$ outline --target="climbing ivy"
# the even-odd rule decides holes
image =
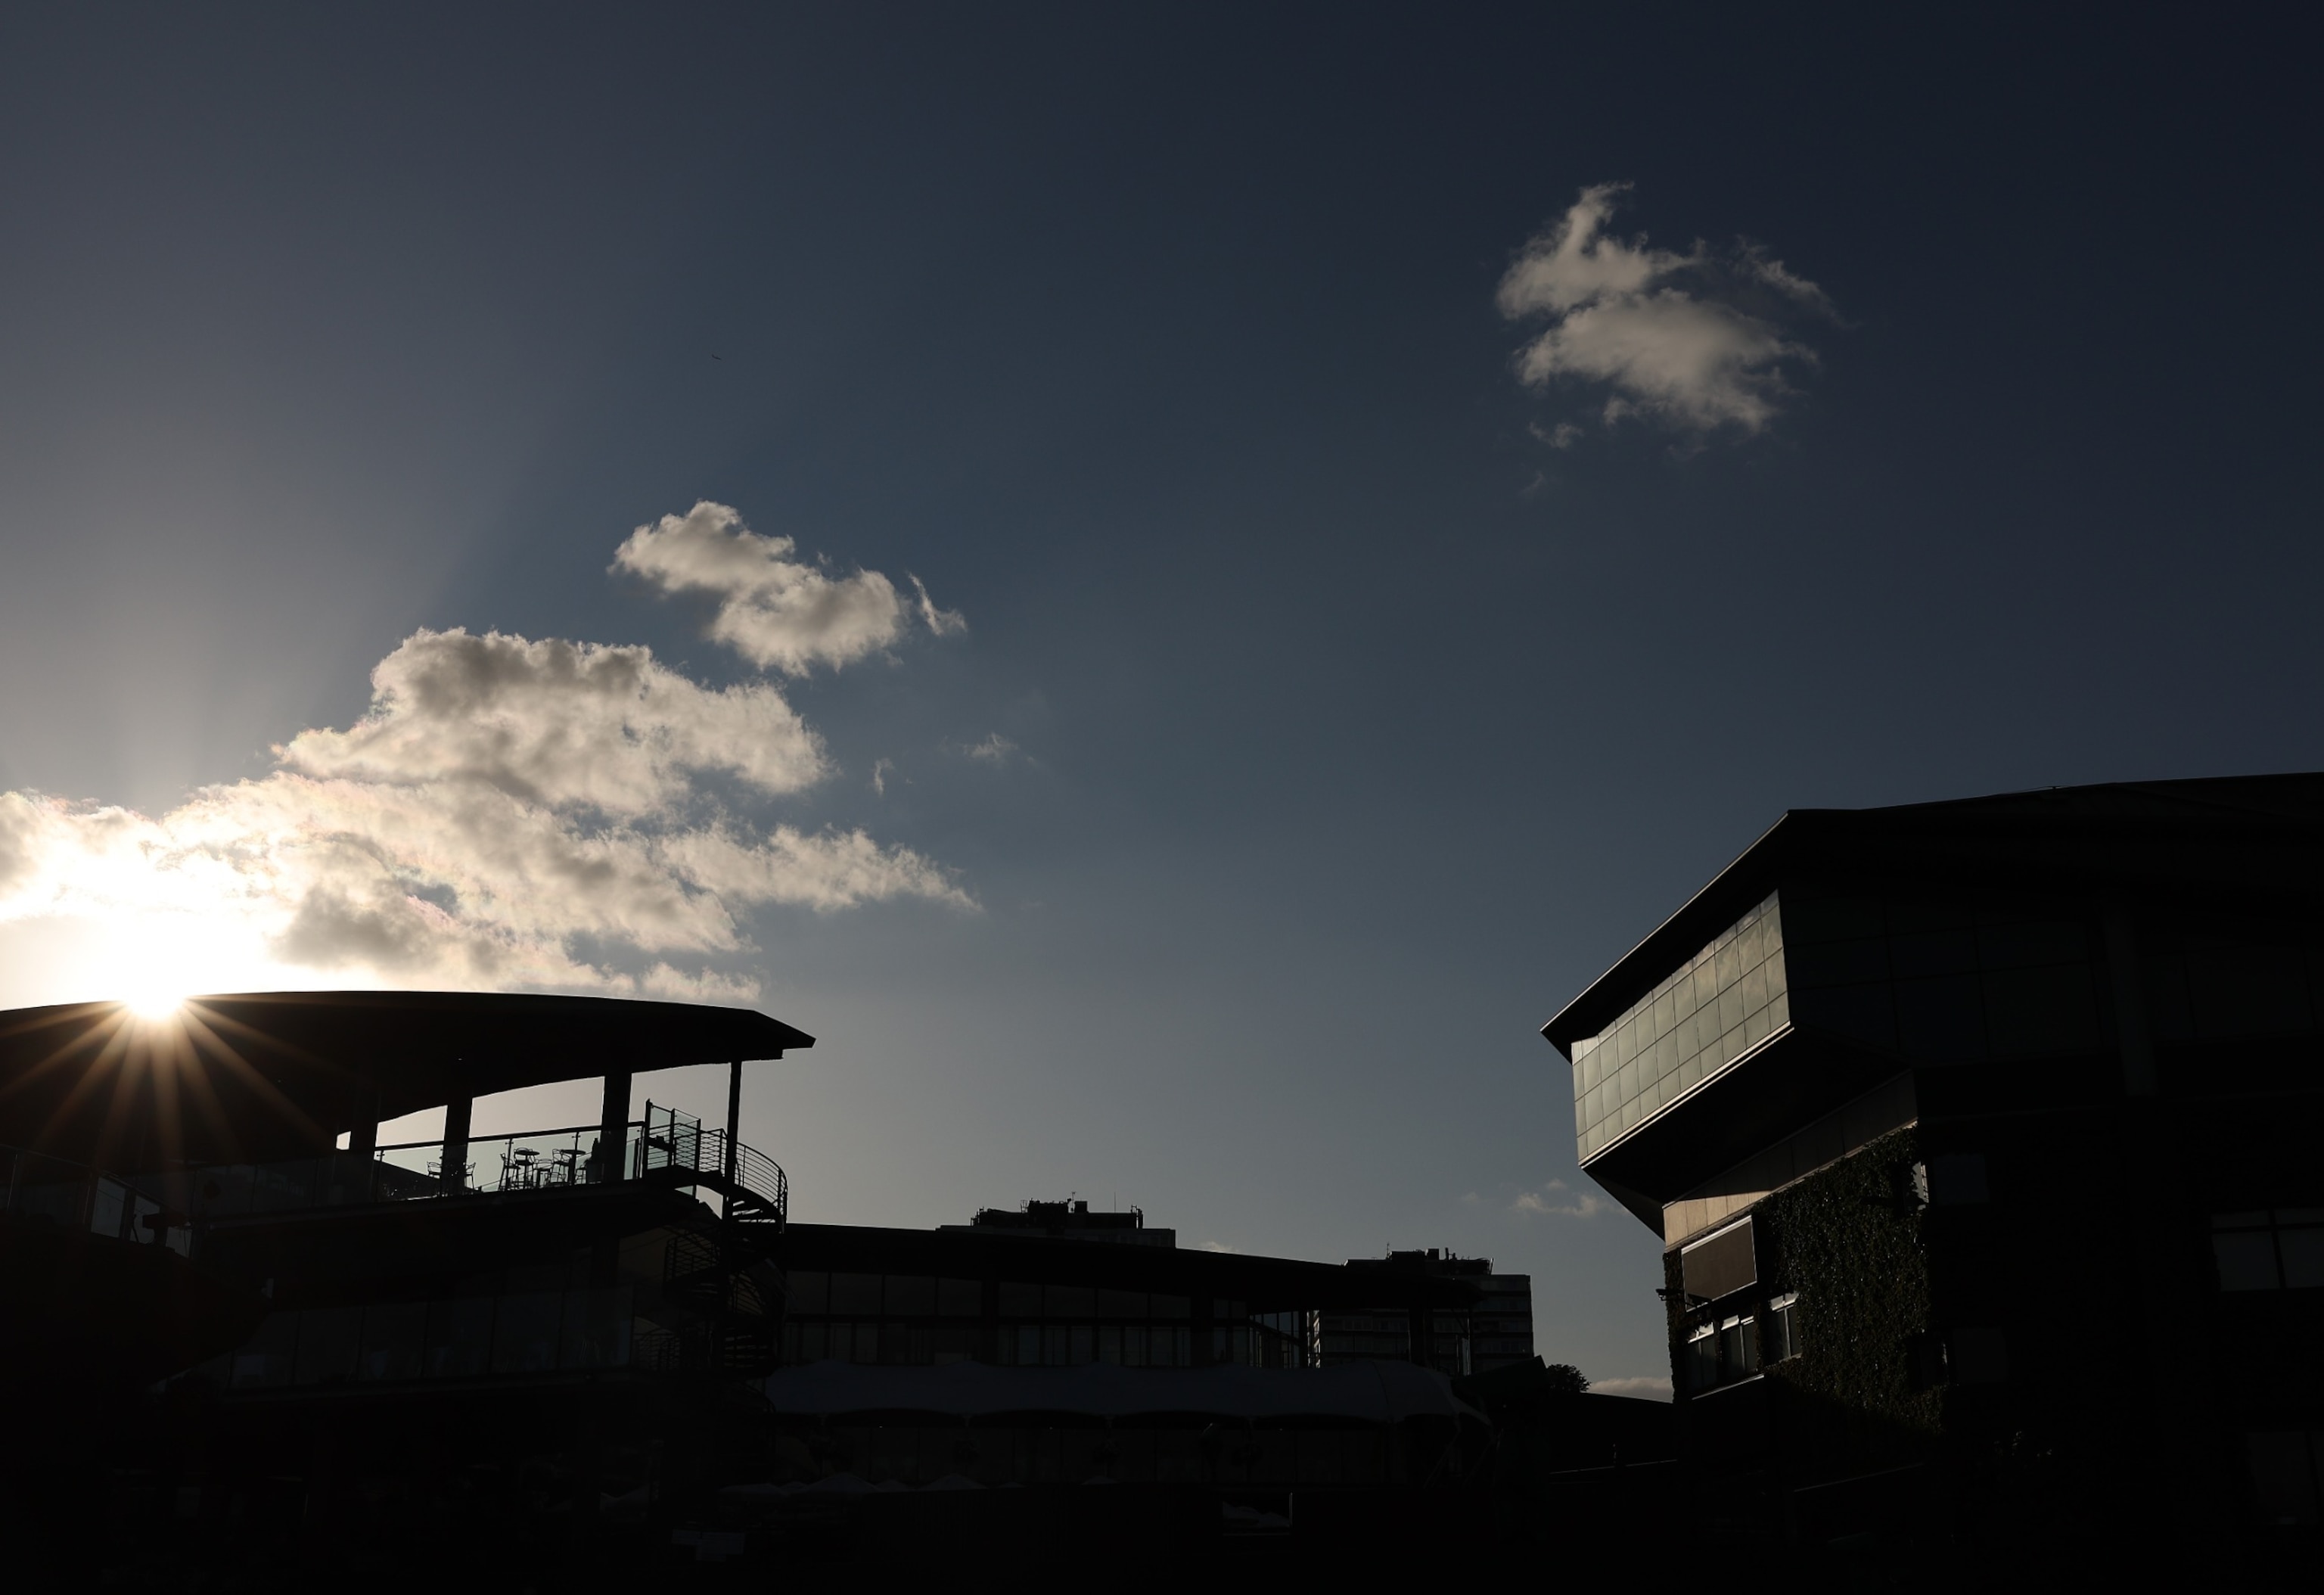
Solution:
[[[1762,1299],[1796,1291],[1797,1356],[1762,1367],[1765,1377],[1786,1387],[1784,1427],[1792,1463],[1810,1472],[1842,1472],[1924,1457],[1941,1429],[1944,1397],[1930,1369],[1931,1293],[1920,1207],[1905,1172],[1918,1157],[1916,1131],[1908,1128],[1893,1132],[1760,1203],[1755,1210]],[[1669,1258],[1674,1369],[1683,1379],[1683,1348],[1692,1319],[1680,1295],[1676,1254]]]

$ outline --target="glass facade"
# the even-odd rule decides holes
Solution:
[[[1791,1018],[1777,897],[1772,893],[1600,1033],[1573,1044],[1578,1155],[1586,1161],[1785,1028]]]
[[[633,1306],[629,1286],[551,1290],[524,1290],[271,1313],[241,1347],[202,1366],[201,1370],[220,1389],[244,1390],[616,1369],[632,1361]]]
[[[2094,922],[2029,915],[2017,907],[1902,897],[1879,899],[1812,894],[1796,890],[1784,897],[1785,936],[1794,1020],[1800,1028],[1923,1064],[1968,1064],[2087,1052],[2101,1045],[2101,970]]]
[[[2221,1290],[2232,1292],[2324,1287],[2324,1209],[2276,1209],[2213,1214],[2213,1250]]]
[[[1101,1363],[1137,1368],[1193,1366],[1195,1304],[1185,1295],[1010,1281],[996,1282],[988,1316],[983,1282],[937,1277],[793,1270],[789,1276],[788,1312],[782,1336],[783,1362],[792,1364],[826,1360],[905,1366],[990,1360],[1004,1366],[1074,1366]],[[1252,1317],[1243,1302],[1213,1299],[1208,1361],[1259,1366],[1286,1366],[1282,1343],[1287,1337],[1268,1314]]]

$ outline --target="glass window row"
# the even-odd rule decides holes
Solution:
[[[994,1329],[993,1354],[1000,1365],[1069,1367],[1098,1363],[1133,1368],[1192,1366],[1193,1332],[1185,1324],[1003,1323]],[[902,1366],[946,1364],[977,1359],[984,1331],[974,1325],[895,1322],[792,1321],[783,1330],[783,1360],[791,1364],[834,1359],[859,1363]],[[1213,1360],[1254,1364],[1264,1362],[1263,1334],[1245,1324],[1214,1328],[1212,1351]]]
[[[243,1346],[211,1361],[202,1369],[221,1388],[240,1390],[349,1383],[395,1382],[619,1367],[630,1361],[632,1324],[631,1290],[618,1286],[286,1311],[271,1314]]]
[[[2213,1217],[2212,1247],[2220,1288],[2228,1292],[2265,1291],[2324,1287],[2324,1208],[2293,1208],[2218,1213]]]
[[[985,1286],[980,1280],[928,1276],[793,1270],[788,1277],[788,1303],[794,1314],[856,1317],[932,1317],[981,1319],[985,1314]],[[997,1316],[1009,1319],[1118,1320],[1182,1319],[1192,1317],[1193,1301],[1184,1295],[1004,1281],[995,1287]],[[1216,1318],[1243,1317],[1243,1304],[1221,1300],[1213,1304]]]
[[[1777,899],[1772,894],[1594,1037],[1576,1042],[1574,1050],[1577,1140],[1585,1158],[1643,1122],[1783,1028],[1790,1018],[1782,921]]]

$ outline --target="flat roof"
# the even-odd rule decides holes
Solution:
[[[2062,788],[1870,809],[1789,810],[1720,873],[1542,1027],[1542,1034],[1570,1059],[1573,1041],[1593,1035],[1776,887],[1779,875],[1858,873],[1893,880],[1921,878],[1939,889],[1969,881],[2024,892],[2130,896],[2135,900],[2195,900],[2232,897],[2261,904],[2314,907],[2324,891],[2324,773],[2301,772]]]
[[[423,991],[330,991],[223,994],[192,998],[167,1018],[142,1018],[120,1002],[74,1003],[0,1012],[0,1141],[127,1168],[161,1158],[220,1161],[296,1155],[322,1147],[363,1121],[390,1120],[453,1100],[614,1073],[774,1058],[815,1045],[813,1037],[750,1009],[584,996]]]
[[[959,1226],[933,1231],[793,1222],[786,1229],[782,1258],[787,1270],[923,1275],[1218,1296],[1243,1300],[1250,1312],[1331,1307],[1471,1306],[1481,1294],[1468,1278],[1397,1271],[1352,1269],[1342,1265],[1248,1254],[1076,1240]]]

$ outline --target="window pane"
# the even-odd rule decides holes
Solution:
[[[1715,1337],[1707,1330],[1694,1336],[1688,1344],[1686,1364],[1691,1388],[1699,1389],[1710,1388],[1717,1382],[1718,1348]]]
[[[2279,1232],[2278,1240],[2284,1286],[2289,1288],[2312,1288],[2324,1286],[2324,1228],[2286,1229]]]
[[[445,1299],[429,1305],[427,1372],[430,1378],[460,1377],[484,1372],[490,1354],[495,1301],[487,1296]]]
[[[421,1370],[427,1317],[425,1303],[374,1305],[365,1312],[362,1351],[356,1377],[365,1380],[397,1381],[419,1378]]]
[[[557,1368],[563,1296],[559,1292],[526,1292],[505,1295],[500,1301],[493,1340],[493,1366],[494,1372],[544,1372]]]
[[[886,1277],[884,1312],[891,1316],[924,1316],[936,1312],[936,1279],[931,1276],[890,1276]]]
[[[2263,1521],[2274,1524],[2314,1523],[2318,1516],[2317,1483],[2306,1434],[2297,1431],[2247,1435],[2255,1502]]]
[[[831,1312],[835,1314],[876,1316],[881,1313],[881,1277],[875,1274],[836,1273],[831,1276]]]
[[[363,1313],[359,1307],[305,1311],[300,1317],[294,1383],[303,1385],[346,1382],[354,1378],[356,1369]]]
[[[2273,1237],[2266,1231],[2216,1232],[2212,1240],[2222,1289],[2227,1291],[2265,1290],[2278,1287]]]

